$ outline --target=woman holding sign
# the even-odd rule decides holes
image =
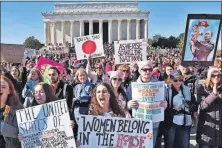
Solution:
[[[17,137],[18,133],[18,128],[16,116],[16,110],[22,109],[23,108],[21,102],[20,104],[19,99],[14,88],[14,86],[11,81],[7,78],[3,76],[1,76],[1,77],[0,98],[1,103],[0,104],[1,105],[0,112],[1,129],[0,140],[0,147],[3,148],[20,148],[21,146],[19,141]]]

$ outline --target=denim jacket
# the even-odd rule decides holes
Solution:
[[[93,86],[93,84],[87,81],[86,83],[82,84],[77,84],[74,89],[74,95],[75,99],[74,100],[75,102],[79,100],[91,101],[91,93]],[[88,114],[88,107],[84,107],[76,105],[74,107],[74,115],[77,122],[79,118],[80,113],[81,114]]]
[[[30,106],[31,106],[32,103],[34,99],[34,92],[30,89],[28,88],[27,84],[26,84],[22,91],[22,97],[25,98],[23,106],[26,108]]]

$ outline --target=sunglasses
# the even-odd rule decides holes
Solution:
[[[216,77],[220,78],[222,75],[220,74],[212,74],[211,77],[215,78]]]
[[[117,81],[122,82],[122,79],[120,78],[111,78],[115,81],[119,80]]]
[[[152,72],[154,70],[151,68],[147,68],[149,69],[141,69],[142,71],[147,72],[147,71]]]
[[[183,80],[181,79],[177,80],[179,79],[175,79],[172,81],[176,82],[180,81],[178,82],[183,82]]]

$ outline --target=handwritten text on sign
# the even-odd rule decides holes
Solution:
[[[93,58],[104,56],[103,44],[102,35],[100,34],[92,34],[94,35],[83,36],[74,38],[74,42],[76,51],[77,60],[87,59],[88,55],[91,55],[92,59]]]
[[[138,100],[139,106],[139,107],[135,109],[134,108],[132,112],[134,117],[138,119],[142,119],[151,120],[154,122],[159,122],[164,120],[164,108],[162,107],[160,107],[160,102],[165,99],[164,98],[165,89],[164,88],[165,83],[163,82],[153,82],[149,83],[132,83],[132,97],[134,100]]]
[[[65,98],[64,100],[61,100],[45,104],[27,108],[26,109],[18,110],[16,113],[18,124],[19,130],[19,134],[22,135],[23,139],[21,142],[23,148],[35,148],[42,147],[53,148],[58,147],[75,148],[75,142],[72,130],[70,124],[67,122],[71,120],[70,119],[69,113],[67,105]]]
[[[114,42],[115,56],[115,63],[117,64],[130,63],[134,61],[145,61],[146,59],[146,50],[147,46],[143,39],[138,39],[140,40],[128,40],[116,41]]]
[[[153,148],[153,143],[151,138],[151,140],[147,137],[147,133],[152,130],[152,123],[148,121],[132,119],[124,118],[113,117],[97,116],[93,116],[87,115],[89,116],[81,116],[79,122],[83,124],[79,124],[78,135],[78,139],[81,143],[81,144],[80,148],[105,148],[109,147],[118,148],[118,147],[125,148],[133,147],[135,148],[144,147]]]

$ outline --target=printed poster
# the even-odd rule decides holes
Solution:
[[[138,119],[152,120],[152,122],[159,122],[164,120],[164,108],[162,107],[160,107],[160,102],[164,100],[165,100],[165,83],[164,81],[162,82],[156,82],[144,83],[140,83],[132,82],[132,97],[133,99],[138,101],[139,105],[139,107],[135,109],[132,109],[132,116]]]
[[[114,42],[115,56],[115,64],[129,64],[135,61],[136,62],[141,61],[145,61],[147,58],[147,44],[144,39],[141,39],[137,40],[126,40],[116,41]]]
[[[75,49],[76,51],[77,60],[87,59],[88,55],[91,55],[92,58],[100,57],[104,56],[103,43],[102,35],[100,34],[95,34],[91,35],[79,37],[74,38]]]
[[[39,61],[38,62],[37,67],[41,72],[45,82],[48,83],[49,83],[48,76],[48,69],[53,66],[56,67],[57,67],[57,68],[60,72],[62,74],[65,68],[64,68],[62,64],[58,63],[43,57],[40,57]]]
[[[141,120],[130,118],[123,118],[115,117],[101,116],[81,115],[78,122],[83,124],[79,124],[78,133],[78,140],[80,143],[80,147],[78,148],[144,148],[153,148],[153,139],[150,139],[147,135],[148,132],[153,132],[153,123],[147,120]]]
[[[24,58],[30,57],[28,58],[34,58],[36,55],[36,49],[25,49],[24,56]]]
[[[65,99],[57,101],[56,101],[45,104],[27,108],[16,111],[17,121],[18,123],[19,133],[22,137],[23,138],[21,142],[22,148],[40,148],[38,147],[47,148],[55,148],[59,147],[64,148],[76,148],[75,139],[74,141],[73,131],[69,123],[70,119],[69,112],[66,101]]]
[[[189,14],[187,20],[187,22],[185,34],[185,38],[183,50],[182,63],[184,65],[194,65],[198,62],[199,62],[204,65],[208,66],[213,65],[213,62],[216,54],[218,41],[219,37],[219,34],[221,26],[221,21],[222,15],[206,14]]]

